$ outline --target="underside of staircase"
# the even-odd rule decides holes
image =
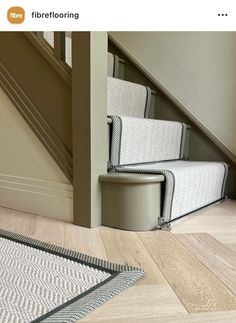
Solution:
[[[235,171],[235,163],[190,120],[175,107],[172,117],[157,118],[158,100],[163,100],[164,95],[128,57],[110,41],[108,54],[104,52],[107,40],[105,36],[91,33],[59,33],[45,32],[40,34],[28,33],[12,33],[12,41],[17,41],[22,55],[26,52],[21,68],[17,68],[17,60],[13,54],[8,57],[9,45],[7,32],[0,37],[7,44],[1,55],[1,86],[12,99],[25,119],[30,125],[74,186],[74,223],[91,227],[97,226],[101,224],[128,230],[149,230],[166,227],[173,221],[206,206],[220,201],[227,196],[234,197],[235,183],[231,178]],[[200,141],[205,141],[210,148],[211,157],[204,160],[204,154],[195,158],[191,145],[191,134]],[[29,63],[38,65],[32,79],[20,78]],[[96,49],[92,45],[93,40],[96,44],[100,41],[102,45]],[[227,175],[230,174],[230,183],[226,187]],[[13,87],[17,91],[15,96],[11,95]],[[104,67],[107,63],[107,75]],[[105,77],[107,81],[107,90],[105,86]],[[108,162],[107,172],[105,158]],[[106,108],[105,97],[106,93],[107,103]]]

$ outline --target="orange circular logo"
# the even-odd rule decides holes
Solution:
[[[8,21],[12,24],[20,24],[24,22],[25,18],[25,12],[23,8],[21,7],[10,7],[7,13],[7,17]]]

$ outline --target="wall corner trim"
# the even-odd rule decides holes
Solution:
[[[72,223],[73,221],[73,189],[71,184],[58,183],[34,178],[29,178],[0,174],[0,205],[4,207],[43,216],[60,220]]]

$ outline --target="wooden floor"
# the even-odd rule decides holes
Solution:
[[[141,267],[146,271],[146,276],[134,285],[112,299],[82,319],[80,322],[108,322],[121,323],[157,322],[164,323],[171,322],[175,323],[196,322],[200,323],[207,322],[236,322],[236,201],[231,200],[206,208],[175,223],[171,228],[171,232],[163,231],[141,232],[137,233],[124,231],[103,227],[92,229],[88,229],[33,215],[2,208],[0,208],[0,228],[16,232],[61,246],[79,251],[114,262]]]

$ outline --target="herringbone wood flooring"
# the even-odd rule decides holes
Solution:
[[[184,218],[172,225],[171,231],[133,232],[129,232],[103,227],[92,229],[88,229],[34,215],[7,209],[0,207],[0,227],[45,241],[72,249],[115,262],[142,267],[146,272],[146,276],[133,286],[109,301],[82,319],[81,322],[112,322],[116,323],[163,322],[183,323],[188,322],[236,322],[236,201],[230,200],[204,209]]]

